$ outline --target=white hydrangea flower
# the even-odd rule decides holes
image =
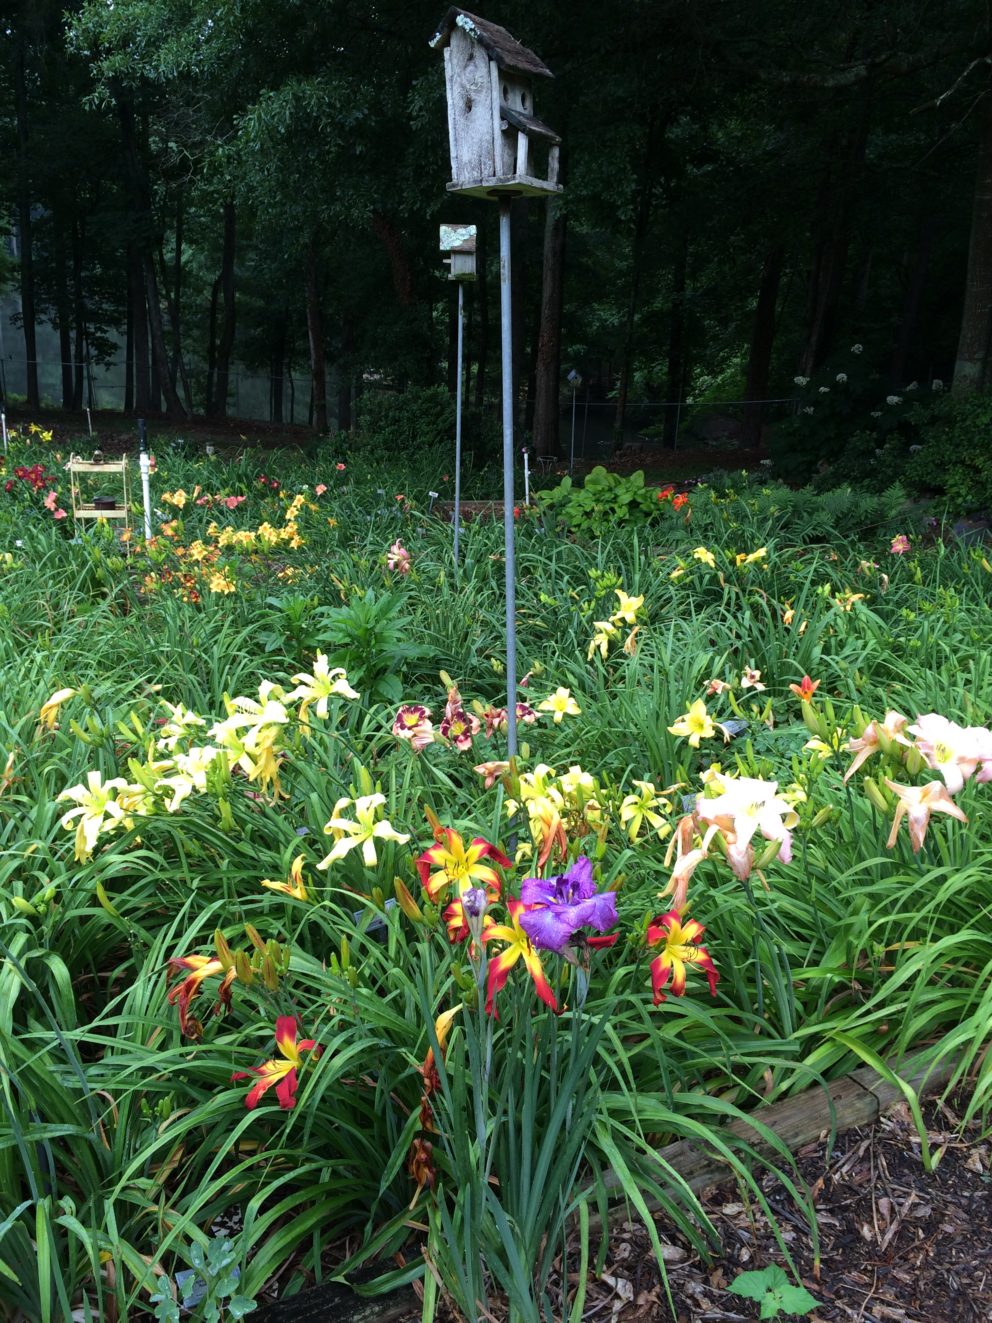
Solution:
[[[848,375],[842,372],[836,373],[835,381],[838,383],[843,384],[848,381]]]
[[[804,376],[794,376],[794,383],[799,386],[802,387],[806,386],[809,382],[809,378]]]
[[[902,397],[898,395],[888,395],[886,398],[886,404],[892,406],[902,403]]]
[[[815,409],[811,406],[805,406],[802,410],[803,414],[812,415]]]
[[[855,343],[851,348],[851,352],[855,354],[861,354],[863,351],[863,345],[859,343]]]
[[[918,382],[915,380],[909,383],[905,389],[907,392],[914,391],[918,389]]]
[[[830,393],[830,388],[827,386],[821,386],[819,389],[819,393],[822,394]]]
[[[944,382],[940,379],[934,379],[931,384],[931,389],[934,391],[942,391],[944,388]]]

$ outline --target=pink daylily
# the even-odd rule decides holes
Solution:
[[[399,707],[391,730],[396,738],[410,741],[416,753],[434,741],[434,733],[430,710],[422,705],[408,704]]]
[[[932,781],[921,787],[899,785],[885,777],[885,783],[898,797],[892,829],[886,844],[891,849],[896,841],[902,817],[907,816],[911,845],[914,853],[918,853],[923,844],[931,815],[934,811],[944,812],[967,824],[967,816],[954,802],[946,786],[938,781]]]
[[[410,573],[411,565],[411,560],[409,552],[398,538],[391,546],[386,556],[386,564],[388,569],[399,574],[406,575]]]
[[[930,713],[919,717],[907,730],[916,737],[916,747],[922,755],[928,767],[941,775],[949,793],[953,795],[959,793],[965,783],[975,772],[982,757],[982,750],[977,735],[989,733],[979,728],[964,728],[938,713]]]
[[[865,729],[860,737],[851,739],[847,746],[848,752],[853,752],[857,755],[842,779],[846,783],[864,762],[883,747],[883,743],[897,743],[908,746],[909,742],[901,732],[908,722],[908,718],[893,710],[888,710],[882,723],[872,720]]]
[[[781,842],[779,855],[786,864],[791,860],[791,829],[799,823],[798,815],[786,800],[777,796],[777,782],[743,777],[722,777],[719,782],[723,793],[713,798],[698,798],[695,813],[700,820],[718,828],[728,844],[727,856],[735,875],[742,880],[748,879],[754,863],[754,852],[751,846],[752,837],[759,832],[767,840]]]

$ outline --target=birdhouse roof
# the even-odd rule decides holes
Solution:
[[[446,46],[455,27],[459,26],[480,43],[489,56],[500,68],[533,76],[554,77],[551,72],[536,55],[513,37],[505,28],[457,7],[450,7],[430,42],[431,47]]]

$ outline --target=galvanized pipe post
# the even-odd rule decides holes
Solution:
[[[459,280],[458,286],[457,335],[456,423],[455,487],[454,502],[454,530],[453,551],[454,563],[457,571],[459,561],[462,443],[463,348],[464,316],[464,284]]]
[[[516,713],[517,691],[516,671],[515,566],[514,488],[513,465],[514,399],[512,349],[511,251],[511,197],[499,195],[502,394],[504,535],[505,547],[506,690],[507,696],[507,746],[509,758],[517,754],[517,730]]]

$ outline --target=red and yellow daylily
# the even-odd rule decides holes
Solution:
[[[275,1040],[282,1059],[271,1059],[245,1072],[234,1072],[231,1077],[231,1083],[257,1075],[258,1079],[245,1097],[245,1106],[252,1111],[266,1092],[275,1085],[280,1107],[287,1110],[295,1107],[295,1098],[298,1082],[297,1071],[303,1064],[301,1053],[308,1050],[314,1060],[320,1056],[322,1049],[313,1039],[297,1040],[297,1022],[294,1016],[282,1016],[277,1019],[275,1029]]]
[[[489,962],[488,971],[486,1010],[487,1014],[497,1014],[495,1007],[495,998],[506,982],[510,971],[517,962],[522,959],[534,983],[537,994],[554,1012],[558,1010],[556,999],[544,973],[540,959],[529,938],[520,923],[520,916],[530,908],[518,899],[510,898],[507,902],[510,924],[495,924],[482,933],[482,940],[486,942],[497,940],[507,944],[501,952]]]
[[[667,985],[675,996],[684,996],[686,982],[686,964],[695,964],[706,974],[711,994],[715,995],[719,975],[706,947],[698,943],[705,930],[696,920],[690,919],[684,921],[676,909],[656,918],[646,931],[649,948],[661,944],[663,948],[650,964],[655,1007],[667,999],[664,990]]]
[[[503,868],[511,868],[511,861],[495,846],[481,838],[476,838],[466,847],[460,834],[452,828],[443,827],[436,831],[436,843],[424,851],[415,862],[423,886],[432,901],[436,901],[448,886],[454,886],[460,896],[471,887],[477,886],[494,893],[493,899],[499,898],[501,883],[495,868],[483,862],[487,857]]]
[[[290,881],[266,879],[261,880],[260,885],[271,890],[281,892],[297,900],[308,901],[310,897],[303,879],[303,868],[305,861],[305,856],[301,854],[293,860],[290,870]]]
[[[167,1004],[178,1005],[180,1029],[186,1037],[199,1038],[202,1034],[202,1023],[190,1013],[190,1004],[198,995],[205,980],[216,975],[222,976],[213,1013],[219,1013],[222,1006],[231,1009],[231,988],[237,977],[236,970],[233,964],[226,968],[219,958],[202,955],[193,955],[172,958],[168,962],[170,977],[189,971],[187,977],[172,987],[167,994]]]

